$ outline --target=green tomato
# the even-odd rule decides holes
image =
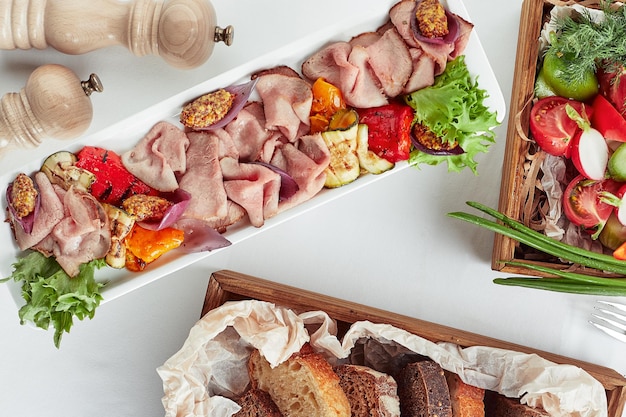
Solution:
[[[590,70],[585,71],[581,78],[581,82],[571,82],[565,76],[568,70],[566,58],[559,57],[555,54],[548,53],[544,58],[542,69],[544,79],[547,86],[558,95],[564,97],[580,101],[585,101],[590,99],[596,95],[599,91],[598,80],[594,71]]]
[[[626,143],[622,143],[613,153],[610,157],[607,166],[609,177],[619,182],[626,182]]]
[[[612,213],[608,219],[599,236],[598,239],[600,243],[611,250],[615,250],[625,242],[626,242],[626,226],[623,226],[619,221],[615,213]]]

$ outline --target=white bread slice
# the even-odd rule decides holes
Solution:
[[[340,385],[346,394],[350,403],[352,417],[400,417],[400,404],[397,392],[397,385],[395,379],[388,375],[377,371],[365,366],[353,365],[341,365],[334,368],[340,379]]]
[[[485,417],[485,407],[484,402],[485,390],[465,383],[457,374],[451,372],[445,371],[446,378],[450,394],[453,417]]]
[[[267,391],[285,417],[350,417],[350,405],[346,396],[339,384],[339,378],[325,358],[321,355],[313,351],[309,344],[305,344],[300,352],[293,355],[286,361],[273,368],[261,354],[258,350],[253,351],[248,362],[248,369],[252,387]]]

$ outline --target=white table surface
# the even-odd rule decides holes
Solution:
[[[16,308],[6,285],[0,285],[0,403],[3,415],[15,417],[48,416],[162,416],[162,382],[154,370],[180,348],[200,313],[209,276],[214,270],[229,269],[528,346],[611,367],[626,375],[625,346],[591,327],[586,320],[596,297],[560,294],[493,285],[492,279],[503,275],[490,270],[493,233],[444,216],[449,211],[466,210],[465,200],[476,200],[495,207],[497,203],[507,121],[497,128],[497,143],[480,159],[479,175],[446,173],[444,168],[407,169],[264,232],[175,273],[100,306],[93,321],[76,322],[70,334],[64,336],[60,351],[53,346],[51,333],[19,325]],[[183,71],[170,68],[157,57],[136,58],[120,46],[82,56],[66,56],[53,51],[0,51],[0,94],[19,90],[34,67],[51,62],[67,65],[83,78],[96,71],[105,85],[105,92],[93,96],[95,116],[89,132],[95,132],[211,77],[309,32],[315,24],[325,23],[366,3],[362,0],[301,2],[283,0],[269,2],[214,0],[219,24],[236,26],[235,44],[229,48],[220,43],[209,61],[198,69]],[[508,104],[511,89],[522,0],[464,0]],[[0,162],[2,174],[46,153],[46,143],[36,151],[18,152]],[[254,27],[241,25],[242,16],[259,18]]]

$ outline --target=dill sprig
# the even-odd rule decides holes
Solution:
[[[556,23],[557,29],[555,33],[551,34],[551,44],[545,54],[556,54],[559,58],[563,58],[567,69],[563,75],[567,82],[579,82],[588,70],[596,71],[599,66],[605,69],[614,69],[626,62],[626,7],[612,5],[612,0],[601,1],[601,9],[604,13],[604,19],[595,23],[590,12],[586,10],[567,16],[559,18]]]

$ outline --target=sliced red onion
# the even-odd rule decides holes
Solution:
[[[180,188],[173,192],[161,194],[161,195],[173,204],[165,213],[159,222],[153,222],[143,221],[138,223],[140,226],[150,230],[160,230],[171,226],[177,222],[188,206],[191,196],[187,191]]]
[[[31,213],[24,217],[19,217],[13,205],[12,193],[13,183],[10,183],[7,188],[6,193],[6,197],[7,205],[11,215],[11,217],[16,223],[20,225],[26,234],[30,234],[32,230],[35,220],[39,212],[41,199],[38,193],[35,200],[35,205],[34,209]]]
[[[228,86],[223,89],[235,95],[234,101],[230,109],[224,117],[210,126],[199,128],[194,128],[192,129],[202,131],[218,129],[225,126],[236,117],[241,110],[246,104],[253,91],[255,86],[259,79],[257,78],[243,84]]]
[[[271,164],[260,161],[251,162],[265,167],[279,174],[281,178],[281,184],[279,194],[279,201],[285,200],[291,197],[299,190],[299,186],[290,174],[283,170]]]
[[[175,225],[176,228],[184,231],[184,240],[181,246],[176,250],[181,250],[187,253],[192,253],[196,252],[209,251],[229,246],[232,244],[225,237],[205,222],[197,219],[180,219]]]
[[[426,146],[417,140],[413,134],[411,134],[411,142],[414,148],[419,151],[432,155],[439,156],[443,156],[460,155],[466,152],[458,145],[454,147],[446,149],[433,149]]]
[[[453,43],[458,39],[460,26],[457,16],[447,10],[445,10],[448,26],[448,34],[443,37],[436,37],[432,38],[422,35],[417,21],[416,12],[417,6],[422,0],[416,2],[416,5],[411,14],[411,28],[417,40],[433,44],[449,44]]]

